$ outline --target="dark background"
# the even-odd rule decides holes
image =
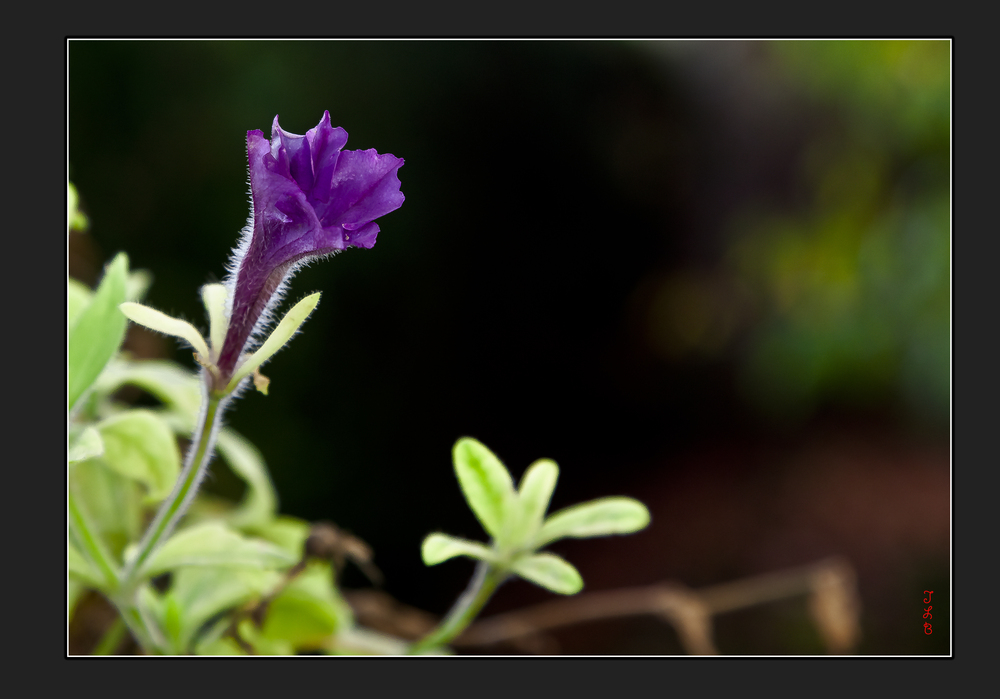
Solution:
[[[864,606],[862,653],[947,653],[947,616],[925,637],[919,610],[924,588],[949,595],[950,66],[948,42],[288,41],[72,41],[69,50],[69,166],[92,229],[70,237],[70,273],[91,284],[118,249],[155,277],[146,302],[204,327],[197,287],[218,279],[248,212],[244,132],[268,128],[277,113],[285,130],[304,134],[328,108],[354,149],[374,148],[402,157],[403,208],[379,220],[382,231],[372,251],[351,250],[302,271],[292,282],[289,302],[320,289],[324,298],[299,337],[269,364],[270,396],[248,395],[227,418],[264,452],[287,515],[334,521],[372,544],[389,593],[410,604],[442,614],[466,583],[472,565],[463,560],[428,569],[418,559],[421,538],[434,529],[480,540],[480,529],[462,500],[450,466],[450,447],[460,435],[474,435],[497,453],[517,477],[535,458],[552,457],[562,468],[553,508],[604,495],[627,494],[645,501],[654,515],[650,529],[629,538],[560,543],[552,548],[579,567],[590,591],[674,579],[697,588],[842,553],[857,567]],[[721,652],[821,653],[800,600],[720,617],[716,629]],[[637,621],[580,632],[589,647],[562,638],[566,651],[676,653],[677,641],[664,625]],[[548,599],[550,595],[520,581],[503,587],[485,613]],[[172,342],[132,333],[132,351],[192,363]],[[218,467],[208,489],[238,498],[239,482]]]

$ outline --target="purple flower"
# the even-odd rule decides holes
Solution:
[[[217,360],[221,385],[225,385],[252,337],[266,324],[271,310],[279,299],[283,287],[296,269],[307,262],[352,247],[372,248],[380,228],[373,220],[400,207],[404,201],[397,172],[405,161],[390,154],[378,154],[374,149],[363,151],[342,150],[349,136],[343,128],[332,128],[328,110],[317,125],[303,136],[284,132],[275,116],[269,142],[259,130],[248,131],[247,137],[252,213],[229,267],[228,298],[231,305],[228,330]]]

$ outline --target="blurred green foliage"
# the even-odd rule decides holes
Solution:
[[[947,422],[950,396],[950,44],[945,41],[795,41],[767,45],[779,77],[804,100],[812,129],[798,155],[794,201],[765,206],[734,219],[728,261],[761,316],[749,335],[742,375],[743,388],[754,402],[776,415],[808,415],[817,404],[828,402],[857,407],[889,400],[899,402],[919,418]]]

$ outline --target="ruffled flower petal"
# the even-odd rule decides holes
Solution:
[[[400,207],[404,200],[397,172],[405,161],[390,154],[379,154],[375,150],[345,151],[347,131],[332,127],[328,110],[317,125],[302,136],[283,131],[275,117],[270,141],[258,130],[248,131],[247,144],[253,212],[252,219],[231,264],[232,303],[227,334],[217,362],[223,377],[230,377],[255,332],[264,322],[284,283],[301,263],[350,247],[372,248],[380,229],[374,220]]]

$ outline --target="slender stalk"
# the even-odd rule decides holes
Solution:
[[[71,533],[83,549],[84,554],[98,569],[105,579],[104,593],[112,600],[116,600],[121,588],[121,582],[112,558],[100,538],[96,536],[87,516],[70,492],[68,498]],[[139,643],[145,648],[153,648],[149,626],[133,604],[121,604],[116,601],[122,620]]]
[[[154,621],[144,614],[138,605],[131,602],[122,604],[116,602],[122,619],[137,642],[145,652],[159,652],[162,647],[162,636]]]
[[[467,588],[440,624],[426,636],[415,643],[408,649],[408,654],[418,654],[430,648],[445,645],[458,636],[474,619],[498,587],[507,576],[506,572],[498,571],[485,561],[480,561],[477,565],[474,575]]]
[[[226,396],[207,390],[205,396],[205,401],[191,446],[188,452],[185,465],[170,496],[164,501],[142,540],[138,551],[128,564],[122,576],[121,598],[127,600],[135,594],[142,568],[150,558],[152,554],[171,532],[187,509],[197,492],[197,487],[204,475],[210,462]]]
[[[109,593],[114,593],[119,585],[118,573],[112,562],[112,557],[106,549],[103,542],[94,533],[87,516],[80,508],[70,490],[68,500],[68,505],[71,528],[71,532],[82,547],[84,555],[96,566],[104,579],[106,588]]]

